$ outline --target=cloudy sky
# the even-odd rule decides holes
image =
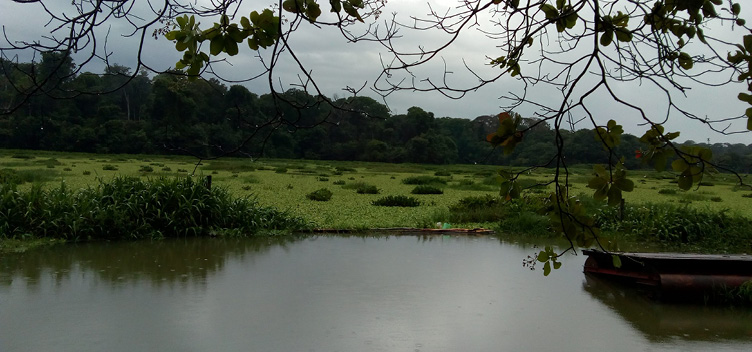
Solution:
[[[359,94],[381,99],[372,89],[373,85],[385,89],[386,81],[377,81],[382,69],[382,62],[389,62],[392,57],[384,47],[374,42],[349,42],[335,29],[317,27],[303,22],[290,39],[291,46],[317,84],[326,95],[343,97],[349,94],[342,88],[366,86]],[[526,86],[515,78],[505,77],[470,93],[459,99],[449,99],[435,92],[400,91],[388,96],[386,101],[393,114],[405,113],[410,106],[419,106],[437,116],[468,118],[499,113],[510,102],[499,97],[524,94],[534,102],[555,107],[562,103],[562,92],[547,86]],[[471,88],[479,82],[466,66],[485,79],[498,75],[499,69],[488,66],[489,58],[504,55],[497,47],[500,41],[486,37],[482,32],[499,30],[491,22],[491,14],[478,17],[478,25],[466,28],[452,44],[431,61],[412,71],[414,78],[403,72],[392,77],[391,81],[396,82],[403,78],[425,87],[421,81],[428,78],[435,82],[445,80],[453,88]],[[683,95],[674,90],[672,97],[675,103],[698,116],[717,119],[741,115],[746,107],[735,96],[745,88],[739,84],[723,87],[705,87],[689,83],[690,89]],[[25,41],[44,41],[56,25],[44,11],[40,3],[20,4],[4,0],[0,5],[0,18],[6,38],[12,42]],[[126,37],[133,27],[123,19],[110,18],[98,29],[96,46],[99,54],[107,52],[109,62],[135,67],[139,41],[134,37]],[[392,17],[403,23],[412,23],[411,17],[425,18],[431,8],[437,12],[456,11],[457,0],[389,0],[379,18],[366,20],[367,24],[378,24],[381,34]],[[601,89],[585,101],[598,124],[605,124],[608,119],[614,119],[624,125],[625,131],[639,136],[647,129],[643,120],[632,111],[619,106]],[[648,81],[614,84],[612,88],[620,97],[643,108],[651,118],[660,121],[667,111],[665,96]],[[241,44],[240,54],[233,57],[220,56],[212,66],[221,78],[234,81],[247,80],[263,71],[257,55],[268,59],[268,51],[254,52]],[[681,140],[740,143],[751,144],[750,134],[723,135],[710,130],[700,123],[673,114],[666,125],[667,130],[682,130]],[[451,37],[440,31],[418,31],[402,28],[394,44],[400,51],[409,52],[434,49],[444,45]],[[182,57],[165,38],[147,38],[141,56],[143,63],[160,72],[172,66]],[[283,55],[276,67],[273,81],[277,89],[288,89],[298,82],[303,72],[288,55]],[[154,18],[149,6],[159,7],[165,4],[159,0],[134,0],[132,13],[140,16],[132,18],[136,23]],[[246,1],[239,6],[238,16],[270,7],[270,1]],[[56,13],[73,14],[70,1],[44,1],[46,7]],[[269,91],[269,81],[266,77],[244,83],[251,91],[261,94]],[[522,71],[532,75],[545,74],[554,67],[522,62]],[[556,33],[552,33],[533,49],[548,50],[558,46]],[[744,32],[725,26],[713,31],[737,40]],[[532,116],[539,111],[534,104],[526,104],[515,110],[525,116]],[[4,51],[6,57],[18,56],[21,61],[31,60],[30,51]],[[104,66],[101,60],[94,59],[82,71],[101,72]],[[744,130],[744,123],[716,124],[718,129],[728,126],[730,131]],[[575,122],[586,116],[586,111],[579,109],[573,111],[571,118]],[[363,33],[368,27],[359,23],[349,28],[355,33]],[[326,2],[322,2],[323,20],[331,19]],[[85,49],[74,56],[77,63],[83,62],[87,54]],[[206,18],[201,20],[203,28],[209,27],[214,20]],[[588,121],[578,123],[575,128],[592,128]],[[528,58],[535,60],[537,54],[530,50]],[[53,34],[61,38],[64,30]],[[0,46],[7,48],[9,43],[3,42]],[[211,2],[198,0],[199,5]]]

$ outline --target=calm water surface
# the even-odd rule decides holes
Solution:
[[[509,243],[490,238],[444,237],[320,237],[298,239],[230,240],[205,239],[177,241],[72,245],[0,257],[0,351],[473,351],[597,351],[752,351],[752,310],[740,309],[658,305],[639,295],[585,276],[582,272],[583,256],[567,256],[561,269],[547,277],[522,267],[522,260],[536,250],[529,244]]]

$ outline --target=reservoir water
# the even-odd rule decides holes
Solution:
[[[638,293],[583,275],[584,256],[565,255],[562,268],[544,278],[541,268],[532,271],[522,266],[523,259],[537,251],[533,244],[509,242],[490,237],[406,236],[345,237],[341,236],[316,236],[296,238],[236,239],[195,239],[148,242],[99,243],[60,246],[0,257],[0,351],[496,351],[709,351],[752,351],[752,309],[658,304]]]

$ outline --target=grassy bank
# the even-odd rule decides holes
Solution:
[[[430,165],[294,160],[255,160],[232,158],[203,162],[197,166],[194,158],[176,156],[117,155],[100,155],[0,150],[0,178],[14,182],[18,192],[38,192],[44,190],[54,196],[63,181],[70,195],[83,188],[96,188],[125,176],[145,180],[193,176],[196,181],[211,175],[215,186],[219,186],[229,198],[252,199],[255,207],[272,207],[293,218],[302,218],[319,228],[363,229],[381,227],[435,227],[437,222],[450,223],[452,227],[491,227],[504,233],[549,236],[546,217],[537,213],[536,199],[552,189],[546,186],[535,186],[552,180],[553,170],[540,169],[526,176],[526,201],[503,204],[497,198],[496,166],[470,165]],[[667,243],[699,243],[722,250],[726,242],[749,241],[749,237],[725,235],[736,230],[716,236],[712,230],[728,228],[690,225],[707,220],[710,224],[720,221],[747,226],[746,219],[751,218],[752,191],[739,189],[730,175],[719,174],[705,180],[700,188],[687,191],[679,191],[672,174],[647,171],[631,171],[630,176],[635,182],[635,192],[625,193],[628,219],[617,221],[608,208],[598,211],[606,233],[616,237]],[[570,188],[588,198],[592,191],[585,186],[592,173],[592,168],[584,166],[570,169]],[[190,236],[195,232],[212,232],[202,225],[182,224]],[[703,236],[681,234],[684,228],[695,229],[693,233],[703,232]],[[416,206],[393,206],[397,200]],[[644,207],[655,209],[653,213],[639,211]],[[656,209],[664,207],[671,210],[662,213]],[[88,238],[89,234],[79,234],[73,237]],[[713,214],[723,214],[720,220]]]

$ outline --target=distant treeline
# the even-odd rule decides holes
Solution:
[[[189,80],[184,76],[167,73],[150,77],[143,71],[131,78],[131,68],[113,64],[100,74],[88,73],[74,74],[74,62],[61,54],[44,54],[37,63],[16,63],[0,59],[0,147],[7,148],[109,153],[154,154],[178,153],[210,156],[233,150],[241,144],[240,154],[278,158],[293,158],[446,164],[451,163],[473,163],[527,166],[547,164],[555,154],[555,130],[533,118],[524,119],[524,124],[532,127],[512,154],[505,156],[501,150],[494,150],[485,140],[486,135],[496,130],[498,123],[496,116],[480,116],[473,120],[447,117],[438,118],[418,107],[409,108],[406,114],[391,115],[386,106],[371,98],[359,96],[331,100],[345,110],[334,109],[320,98],[295,88],[275,97],[270,94],[257,95],[240,85],[227,86],[216,80]],[[566,160],[569,165],[607,162],[607,158],[591,130],[563,131]],[[715,144],[710,146],[718,162],[740,172],[752,172],[752,144]],[[634,151],[642,148],[637,137],[625,134],[616,152],[626,157],[626,167],[635,169],[642,166]]]

